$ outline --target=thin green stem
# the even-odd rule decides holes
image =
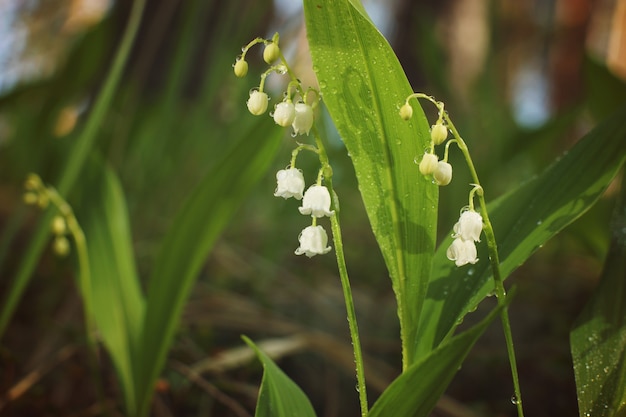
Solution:
[[[70,205],[64,199],[53,187],[47,187],[46,192],[50,199],[50,201],[58,210],[66,221],[67,227],[75,242],[79,272],[79,283],[85,307],[85,317],[87,332],[87,336],[91,346],[95,353],[96,346],[93,337],[95,328],[95,324],[93,320],[93,307],[91,303],[92,295],[90,266],[87,245],[84,233],[77,220]]]
[[[492,225],[490,221],[484,196],[477,173],[472,160],[467,146],[448,115],[444,114],[447,123],[456,140],[458,146],[465,158],[471,174],[480,203],[481,214],[484,225],[483,229],[487,242],[489,257],[494,279],[494,287],[499,306],[502,307],[500,315],[505,337],[505,341],[511,369],[514,388],[515,404],[516,404],[519,417],[523,417],[523,411],[520,385],[511,327],[508,314],[508,307],[506,301],[506,294],[499,266],[499,258],[496,240]]]
[[[356,367],[357,389],[358,390],[362,417],[368,416],[368,405],[364,365],[354,303],[353,299],[344,255],[341,231],[339,219],[339,205],[332,184],[332,171],[331,171],[324,145],[319,136],[317,130],[314,125],[313,132],[318,150],[319,157],[322,168],[320,172],[325,172],[324,181],[332,196],[332,203],[331,208],[336,212],[330,218],[333,241],[342,288],[353,349]]]

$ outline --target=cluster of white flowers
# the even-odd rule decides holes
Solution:
[[[257,38],[244,47],[242,55],[238,57],[233,67],[235,75],[240,78],[246,77],[248,70],[248,64],[244,56],[252,46],[261,43],[265,45],[263,56],[265,62],[270,65],[269,69],[261,75],[260,87],[251,89],[247,103],[247,107],[251,114],[258,116],[265,114],[268,108],[270,97],[264,91],[265,78],[271,73],[275,72],[283,74],[289,71],[280,50],[278,33],[270,40]],[[313,125],[314,117],[313,106],[307,103],[307,92],[311,90],[304,91],[298,83],[291,82],[288,87],[283,100],[275,105],[274,111],[269,114],[280,127],[292,127],[294,136],[304,134],[308,135]],[[272,65],[279,59],[284,62],[277,65]],[[294,103],[295,95],[301,96],[299,100]]]
[[[246,76],[249,67],[245,59],[246,51],[256,44],[265,44],[263,58],[270,68],[262,74],[259,87],[251,90],[246,106],[252,115],[263,115],[268,109],[269,96],[263,91],[265,79],[270,73],[275,72],[282,74],[288,73],[292,79],[288,85],[282,101],[276,104],[270,115],[278,126],[292,128],[294,137],[300,135],[309,135],[314,123],[314,107],[320,99],[318,91],[312,88],[304,89],[299,82],[292,74],[280,50],[278,33],[270,41],[258,37],[243,48],[243,54],[238,58],[233,66],[235,75],[240,78]],[[327,253],[332,249],[328,244],[328,236],[324,228],[317,224],[317,219],[323,217],[330,217],[335,213],[331,208],[331,197],[328,188],[321,184],[323,176],[319,173],[317,183],[311,186],[305,191],[305,181],[302,171],[295,167],[296,157],[301,149],[314,149],[315,147],[299,145],[292,155],[292,160],[288,168],[279,170],[276,175],[277,186],[274,195],[285,199],[294,198],[303,202],[299,210],[301,214],[311,216],[312,224],[303,229],[298,238],[300,246],[294,251],[298,255],[304,254],[308,257]],[[314,93],[313,105],[308,104],[307,97],[310,92]],[[281,63],[276,66],[274,62],[280,59]]]
[[[331,199],[329,191],[327,187],[316,184],[311,186],[303,193],[305,186],[305,182],[301,170],[294,168],[290,168],[281,170],[276,174],[277,186],[274,195],[280,197],[287,199],[292,197],[299,200],[302,200],[302,204],[299,208],[300,213],[304,215],[310,215],[313,219],[313,224],[305,228],[299,235],[299,241],[300,245],[295,252],[298,255],[304,254],[309,257],[328,253],[332,248],[327,245],[328,241],[328,237],[326,232],[322,226],[316,224],[316,219],[325,216],[329,217],[334,215],[334,211],[330,209],[331,203]]]
[[[456,266],[462,266],[469,263],[474,264],[478,261],[475,243],[479,241],[483,226],[482,216],[471,208],[462,211],[459,219],[453,228],[453,236],[454,240],[447,250],[446,254],[448,259],[455,262]]]

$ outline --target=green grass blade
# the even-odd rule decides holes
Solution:
[[[599,125],[540,175],[489,205],[489,212],[498,243],[502,274],[505,278],[549,239],[580,216],[593,205],[614,177],[626,158],[626,108],[622,108],[609,119]],[[472,310],[493,288],[486,247],[483,241],[478,247],[480,260],[476,265],[457,268],[454,263],[446,259],[445,252],[451,241],[448,237],[436,252],[433,264],[433,274],[420,323],[420,333],[419,356],[425,355],[449,335],[467,312]]]
[[[626,415],[626,198],[626,176],[622,176],[622,201],[616,208],[614,216],[612,242],[599,285],[588,304],[577,320],[570,335],[571,348],[576,379],[580,416],[606,417]]]
[[[452,338],[417,361],[390,384],[373,406],[367,417],[384,417],[388,416],[401,417],[415,417],[428,416],[460,367],[470,350],[489,325],[497,316],[500,311],[500,307],[495,309],[486,317],[470,329]]]
[[[138,366],[140,377],[138,382],[142,400],[139,416],[148,412],[154,382],[161,370],[189,292],[211,247],[246,195],[266,171],[280,143],[281,130],[277,129],[270,118],[266,117],[248,131],[244,131],[239,142],[226,157],[210,170],[180,211],[173,223],[169,233],[165,238],[150,281],[147,300],[145,325],[141,343],[142,349]]]
[[[315,412],[309,400],[299,387],[263,352],[247,337],[242,336],[243,340],[252,348],[263,365],[264,373],[259,392],[255,415],[255,417],[315,417]]]
[[[435,243],[437,194],[437,187],[419,173],[413,158],[423,154],[429,143],[429,127],[421,108],[415,104],[414,118],[408,123],[399,118],[398,109],[412,91],[402,68],[389,44],[364,14],[361,7],[357,7],[347,0],[304,1],[307,30],[314,66],[325,103],[353,161],[361,193],[373,230],[389,271],[397,300],[403,343],[403,360],[405,367],[411,364],[417,339],[416,328],[427,285]]]
[[[114,172],[106,165],[97,162],[91,170],[91,175],[83,180],[83,194],[85,205],[78,217],[87,238],[91,276],[91,294],[83,294],[84,303],[91,306],[94,318],[103,342],[107,349],[120,379],[126,403],[128,415],[135,415],[137,404],[134,367],[143,318],[144,308],[144,300],[141,294],[138,276],[134,260],[126,205],[121,186]]]

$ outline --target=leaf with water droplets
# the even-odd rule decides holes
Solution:
[[[429,125],[419,105],[414,103],[413,119],[405,122],[399,115],[398,110],[412,90],[401,66],[391,47],[371,22],[359,1],[349,0],[304,1],[308,40],[317,76],[324,95],[324,102],[352,158],[361,193],[370,222],[390,274],[397,301],[403,339],[403,355],[405,367],[412,363],[418,337],[416,331],[422,304],[425,297],[435,244],[438,188],[419,173],[413,158],[423,154],[430,142]]]
[[[595,417],[626,416],[626,235],[622,232],[626,225],[626,174],[622,181],[622,198],[615,211],[613,222],[613,237],[600,282],[591,299],[577,320],[570,335],[570,340],[578,393],[578,402],[581,415],[589,415]]]

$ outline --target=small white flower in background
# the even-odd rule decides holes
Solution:
[[[439,122],[431,126],[431,139],[435,145],[441,144],[447,139],[448,135],[448,130],[446,126]]]
[[[419,165],[419,170],[422,175],[429,175],[433,173],[436,169],[438,165],[438,159],[437,155],[429,153],[425,153]]]
[[[467,241],[480,241],[480,236],[483,226],[482,216],[478,213],[472,210],[466,210],[461,213],[459,220],[454,226],[453,230],[454,232],[453,238],[460,238]]]
[[[295,106],[295,117],[292,124],[293,130],[296,135],[308,134],[313,125],[313,118],[314,120],[313,110],[311,106],[305,103],[296,103]]]
[[[300,213],[304,215],[310,215],[314,217],[332,216],[335,212],[330,210],[331,200],[330,194],[326,186],[314,185],[307,189],[304,195],[302,205],[299,209]]]
[[[291,125],[294,121],[296,114],[295,108],[294,104],[290,101],[284,101],[277,104],[274,111],[273,116],[275,123],[282,127],[287,127]]]
[[[477,254],[476,246],[472,240],[464,240],[460,237],[456,237],[450,246],[447,250],[446,255],[449,260],[454,261],[457,267],[465,265],[469,263],[474,264],[478,261]]]
[[[251,114],[256,115],[262,115],[267,110],[269,98],[267,94],[263,92],[256,90],[252,90],[250,94],[249,98],[247,102],[247,107]]]
[[[434,180],[438,185],[443,186],[447,185],[451,182],[452,176],[452,168],[450,164],[444,161],[439,161],[433,173]]]
[[[276,175],[277,183],[277,187],[273,196],[287,198],[293,197],[298,200],[302,200],[305,183],[303,175],[301,170],[294,168],[289,168],[291,169],[279,170]]]
[[[314,226],[309,226],[304,229],[298,237],[300,245],[295,251],[296,256],[304,254],[310,258],[316,255],[320,255],[328,253],[331,249],[331,247],[327,246],[328,238],[327,234],[323,227],[319,225]]]

